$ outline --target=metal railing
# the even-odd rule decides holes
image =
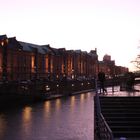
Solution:
[[[100,140],[113,140],[114,139],[112,131],[106,122],[102,114],[101,112],[98,120],[98,127],[100,128],[98,128]]]
[[[95,121],[95,132],[99,138],[101,140],[114,140],[113,132],[112,131],[105,120],[101,112],[100,101],[99,99],[98,86],[97,80],[95,78],[95,82],[96,94],[94,98],[95,109],[94,113]]]

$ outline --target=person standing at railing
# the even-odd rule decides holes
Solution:
[[[102,93],[107,93],[107,90],[105,88],[105,83],[106,79],[105,74],[102,70],[98,73],[98,77],[100,89],[100,94],[102,90],[104,92]]]
[[[134,86],[135,78],[133,73],[131,72],[130,72],[128,73],[127,74],[126,86],[126,90],[134,90]]]

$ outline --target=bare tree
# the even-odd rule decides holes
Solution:
[[[140,69],[140,55],[137,55],[136,59],[134,61],[130,61],[135,65],[136,68]]]

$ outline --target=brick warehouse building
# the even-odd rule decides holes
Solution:
[[[5,35],[1,35],[3,36],[0,36],[0,80],[4,80],[13,81],[22,80],[41,79],[45,79],[47,78],[51,80],[60,79],[64,78],[62,77],[66,77],[69,79],[91,78],[95,76],[98,72],[100,68],[104,69],[104,70],[107,75],[111,75],[113,74],[115,68],[117,74],[119,74],[124,73],[124,68],[127,71],[129,69],[120,67],[115,65],[115,61],[110,60],[110,56],[106,56],[103,61],[99,62],[98,59],[97,50],[91,50],[89,53],[85,51],[77,50],[67,50],[64,48],[58,48],[60,49],[53,48],[49,45],[39,45],[18,41],[17,41],[15,37],[11,38],[9,38]]]
[[[63,48],[58,49],[50,47],[50,45],[36,45],[34,44],[17,41],[15,37],[11,38],[7,38],[6,34],[1,36],[0,37],[0,79],[2,80],[6,80],[10,81],[15,80],[24,80],[45,78],[56,79],[64,77],[62,76],[66,76],[69,78],[86,78],[94,76],[97,72],[96,69],[97,71],[98,56],[96,51],[91,51],[90,53],[84,52],[80,50],[67,50]]]
[[[111,78],[111,77],[115,76],[119,76],[120,74],[124,74],[128,72],[129,71],[128,68],[120,66],[116,66],[115,64],[115,60],[111,60],[111,56],[106,54],[106,56],[105,54],[102,61],[99,61],[99,65],[98,68],[100,72],[101,68],[105,73],[107,77]]]

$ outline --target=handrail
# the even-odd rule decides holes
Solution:
[[[96,94],[95,98],[96,96],[97,109],[97,116],[100,112],[101,114],[101,110],[99,98],[98,87],[98,83],[96,78],[95,80],[95,88]]]
[[[113,136],[112,130],[110,128],[104,118],[101,112],[100,114],[99,123],[98,121],[99,125],[98,124],[99,130],[98,128],[99,132],[99,136],[101,140],[113,140],[114,139]]]
[[[100,102],[99,97],[98,88],[97,79],[95,79],[95,84],[96,94],[94,98],[95,106],[96,107],[95,111],[95,115],[94,115],[96,119],[95,126],[97,134],[97,135],[100,139],[101,140],[112,140],[114,139],[112,131],[105,120],[101,112]]]

